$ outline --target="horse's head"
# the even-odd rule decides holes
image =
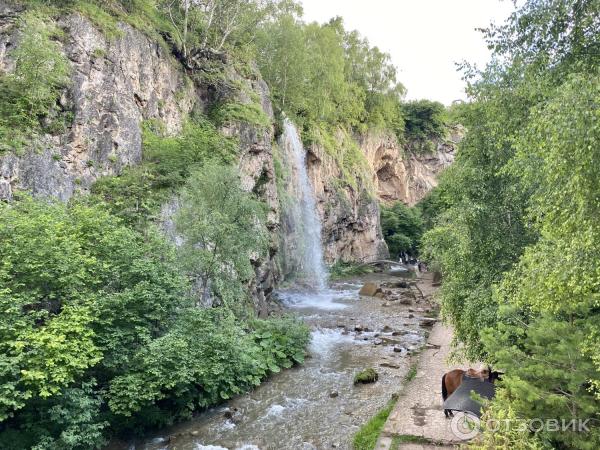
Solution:
[[[501,376],[505,373],[504,372],[496,371],[490,371],[489,379],[488,380],[492,383],[493,383],[498,380],[501,380]]]
[[[493,383],[497,380],[501,380],[501,375],[505,374],[502,372],[496,371],[492,371],[492,367],[488,365],[486,371],[487,371],[487,375],[486,377],[489,382]]]

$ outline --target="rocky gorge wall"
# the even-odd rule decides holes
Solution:
[[[246,103],[251,101],[248,92],[257,97],[263,113],[272,120],[273,114],[267,86],[257,75],[244,79],[227,64],[224,71],[227,81],[224,85],[238,87],[217,89],[212,85],[192,79],[191,71],[174,58],[166,48],[129,25],[119,24],[121,35],[109,39],[86,18],[76,12],[59,18],[58,25],[66,33],[59,44],[71,67],[71,83],[60,99],[62,105],[73,112],[73,121],[63,134],[40,136],[31,148],[0,154],[0,199],[11,200],[17,190],[29,191],[37,196],[52,197],[67,202],[75,193],[87,193],[95,181],[104,176],[118,175],[125,167],[140,164],[143,155],[142,126],[144,120],[159,120],[168,134],[177,135],[191,111],[205,112],[216,102],[231,101]],[[250,286],[259,311],[265,312],[265,302],[278,278],[274,258],[278,245],[275,231],[279,224],[279,209],[272,157],[273,128],[242,122],[230,122],[221,131],[239,142],[239,167],[243,188],[256,193],[269,207],[268,226],[274,235],[267,258],[253,261],[257,276]],[[15,64],[9,51],[18,46],[21,35],[17,25],[24,8],[9,2],[0,0],[0,73],[11,73]],[[165,205],[163,221],[168,228],[169,216],[176,211],[176,204]]]
[[[240,75],[231,62],[223,60],[223,76],[218,86],[202,75],[204,60],[199,56],[191,67],[178,61],[165,45],[161,45],[131,26],[119,23],[120,36],[108,38],[86,18],[76,12],[57,19],[64,32],[59,44],[72,69],[70,86],[59,99],[62,107],[73,112],[73,122],[60,134],[39,136],[34,148],[0,154],[0,199],[10,200],[17,190],[25,190],[39,196],[48,196],[67,201],[76,193],[86,193],[100,177],[120,174],[125,167],[139,164],[143,157],[142,125],[145,120],[159,120],[167,133],[174,135],[180,132],[187,117],[192,111],[206,112],[217,103],[230,102],[255,105],[272,123],[266,126],[241,120],[232,120],[221,127],[221,132],[239,141],[238,165],[244,190],[254,193],[268,205],[268,226],[272,237],[268,255],[253,262],[257,274],[250,286],[258,310],[265,314],[268,297],[281,276],[277,262],[281,233],[281,202],[278,194],[274,160],[276,141],[273,110],[267,86],[255,69]],[[358,187],[340,183],[341,171],[338,162],[317,144],[307,145],[308,174],[315,192],[323,227],[322,234],[325,257],[329,263],[337,261],[367,261],[388,255],[380,228],[378,202],[402,201],[413,205],[435,185],[437,174],[452,162],[454,155],[453,142],[437,142],[434,153],[417,157],[408,153],[392,138],[383,134],[370,133],[353,139],[364,155],[367,185]],[[4,0],[0,0],[0,73],[11,73],[15,63],[9,52],[19,45],[20,33],[17,25],[22,8]],[[162,220],[166,227],[177,207],[176,202],[164,206]]]
[[[457,128],[451,130],[447,139],[436,139],[432,141],[433,151],[422,154],[416,154],[410,151],[409,144],[399,144],[395,136],[379,132],[370,132],[353,138],[353,142],[349,143],[347,139],[338,139],[338,145],[357,145],[365,160],[363,178],[365,182],[357,187],[347,185],[341,188],[340,181],[343,177],[339,166],[322,146],[312,144],[309,148],[308,169],[318,201],[318,206],[322,220],[325,258],[330,263],[340,260],[345,261],[370,261],[388,256],[388,251],[382,235],[379,219],[379,203],[393,203],[399,201],[411,206],[421,200],[437,183],[437,178],[441,172],[453,162],[457,143],[462,139],[463,129]]]

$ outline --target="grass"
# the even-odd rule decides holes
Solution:
[[[405,382],[407,383],[411,381],[416,377],[417,373],[417,363],[414,363],[410,368],[405,377]]]
[[[375,446],[387,419],[399,397],[396,394],[389,403],[363,426],[359,430],[355,435],[353,441],[353,446],[354,450],[374,450]],[[423,437],[408,435],[398,435],[393,438],[391,450],[397,449],[401,443],[431,443]],[[411,366],[405,377],[405,384],[411,381],[417,376],[417,367],[418,363],[414,362]]]
[[[432,444],[429,440],[425,438],[420,436],[408,435],[398,435],[393,437],[392,443],[389,450],[398,450],[400,445],[405,443],[424,444]]]
[[[377,442],[379,436],[389,415],[393,409],[396,402],[393,398],[388,404],[364,425],[360,429],[355,435],[353,441],[353,446],[354,450],[373,450]]]

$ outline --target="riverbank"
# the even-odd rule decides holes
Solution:
[[[337,448],[347,450],[352,448],[352,438],[359,428],[384,407],[406,382],[407,376],[418,353],[424,346],[433,322],[431,316],[434,312],[422,296],[413,279],[378,272],[332,282],[330,288],[320,293],[310,293],[292,289],[279,291],[283,308],[304,321],[311,329],[312,337],[308,357],[304,364],[277,374],[251,392],[206,411],[189,421],[159,431],[134,442],[125,443],[118,449],[155,450],[243,449],[278,450],[322,449]],[[376,383],[354,385],[354,375],[367,368],[374,368],[380,377]],[[366,282],[381,286],[382,292],[373,297],[359,296],[358,291]]]
[[[402,390],[398,399],[384,426],[380,437],[376,445],[376,450],[401,449],[405,450],[446,449],[453,449],[462,441],[452,433],[450,420],[446,419],[443,413],[441,391],[441,378],[444,373],[457,367],[447,364],[453,333],[451,328],[438,321],[433,327],[427,343],[420,356],[416,365],[416,375]],[[432,283],[432,274],[425,273],[418,279],[417,286],[426,300],[430,302],[437,288]]]

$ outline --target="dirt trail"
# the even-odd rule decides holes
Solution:
[[[438,449],[454,449],[458,443],[463,442],[452,433],[450,420],[445,418],[442,407],[441,388],[441,378],[444,373],[459,366],[448,365],[446,361],[450,351],[450,345],[453,334],[452,329],[438,322],[434,325],[428,340],[429,345],[423,350],[418,362],[417,374],[413,380],[403,388],[401,395],[386,423],[375,450],[387,450],[391,448],[394,436],[402,436],[404,441],[408,435],[424,443],[401,443],[398,448],[403,450]],[[432,285],[432,276],[429,272],[422,275],[418,283],[418,287],[424,297],[429,298],[434,294],[437,288]]]

